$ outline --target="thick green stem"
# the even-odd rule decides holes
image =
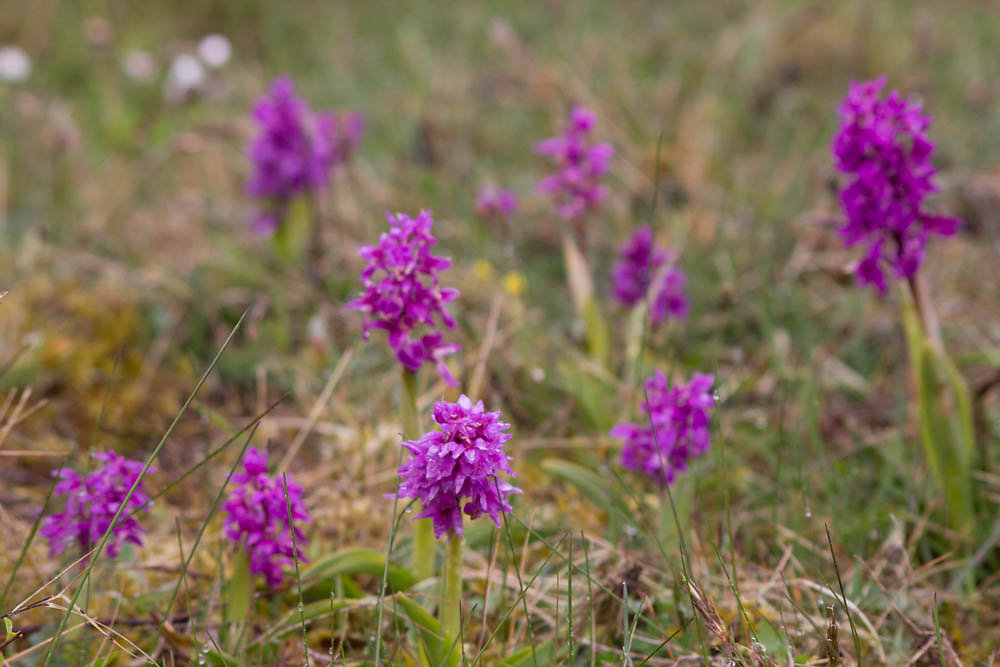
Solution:
[[[412,572],[418,580],[425,580],[433,575],[435,548],[435,541],[431,519],[426,518],[414,520],[413,554],[411,566]],[[403,367],[402,372],[404,394],[401,398],[401,404],[404,438],[413,439],[420,437],[420,422],[417,404],[416,373]],[[421,511],[418,500],[417,505],[417,511]]]
[[[447,556],[445,571],[444,596],[441,607],[441,627],[446,641],[452,641],[459,636],[460,628],[460,606],[462,591],[462,579],[461,574],[463,541],[463,537],[453,532],[448,537]]]

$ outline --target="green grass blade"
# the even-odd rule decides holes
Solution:
[[[519,586],[519,598],[522,602],[532,651],[533,664],[537,667],[535,660],[535,638],[530,615],[525,597],[526,590],[523,583],[520,572],[520,566],[514,562],[514,570]],[[509,527],[508,514],[501,505],[500,511],[502,516],[503,531],[506,536],[511,553],[512,561],[514,557],[514,547]],[[499,488],[499,483],[497,477],[494,477],[494,482],[498,498],[503,498]]]
[[[50,502],[61,471],[66,465],[71,455],[67,455],[63,460],[52,479],[47,493],[42,505],[41,509],[32,524],[28,537],[23,544],[17,559],[8,577],[2,593],[0,596],[0,610],[6,609],[7,596],[12,585],[16,575],[23,563],[27,552],[31,545]]]
[[[328,600],[321,600],[303,605],[301,612],[297,607],[288,611],[276,621],[272,622],[266,632],[251,643],[255,645],[265,645],[289,632],[299,629],[303,621],[312,621],[345,609],[363,606],[363,601],[356,599]]]
[[[172,591],[168,602],[162,614],[157,634],[161,634],[180,589],[181,585],[185,578],[188,570],[207,527],[221,501],[230,480],[236,469],[242,460],[257,429],[256,424],[249,434],[240,453],[229,470],[226,477],[217,494],[203,522],[182,566],[180,576]]]
[[[542,563],[528,582],[527,586],[522,586],[517,598],[507,609],[500,619],[475,658],[471,664],[473,667],[478,664],[488,646],[517,606],[524,598],[529,589],[557,552],[554,548],[546,556]],[[536,651],[531,647],[532,653],[533,662]]]
[[[212,451],[193,466],[158,492],[150,495],[149,500],[144,504],[131,512],[128,517],[134,516],[148,507],[161,497],[181,483],[226,449],[242,435],[259,424],[261,420],[287,398],[289,394],[285,394],[248,422],[238,431],[233,434],[218,447]]]
[[[933,600],[933,618],[934,622],[937,646],[939,654],[939,658],[941,667],[946,667],[942,638],[940,628],[937,597],[937,593],[935,590]]]
[[[845,611],[847,615],[856,652],[856,660],[860,666],[862,662],[862,657],[860,640],[857,631],[850,609],[847,603],[846,594],[842,580],[832,541],[832,537],[828,525],[824,524],[828,540],[828,544],[835,569]]]

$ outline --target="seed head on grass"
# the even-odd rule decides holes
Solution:
[[[501,421],[499,411],[486,412],[482,400],[474,404],[463,394],[455,403],[440,401],[434,404],[432,415],[439,428],[416,440],[404,441],[403,446],[414,456],[398,469],[402,481],[397,495],[402,498],[419,498],[424,510],[414,518],[432,518],[436,538],[449,533],[463,534],[463,513],[474,519],[486,513],[500,528],[500,511],[508,512],[512,509],[505,496],[522,492],[497,476],[502,473],[515,477],[502,445],[513,436],[505,432],[510,425]]]
[[[314,113],[305,100],[297,95],[292,80],[281,76],[273,82],[269,93],[260,98],[253,107],[252,116],[259,129],[248,148],[253,170],[246,186],[247,195],[263,202],[252,218],[257,233],[270,234],[283,222],[292,197],[326,186],[333,168],[346,162],[359,143],[364,127],[363,117],[358,112],[324,112]]]
[[[898,91],[892,91],[883,99],[880,94],[885,84],[885,77],[876,80],[851,84],[849,93],[840,107],[841,127],[833,139],[832,148],[837,169],[852,176],[839,194],[847,219],[838,232],[847,246],[862,244],[868,247],[856,270],[858,284],[874,286],[881,294],[887,290],[887,269],[897,279],[911,278],[917,272],[925,254],[925,247],[931,234],[952,236],[962,222],[955,218],[935,215],[923,210],[924,198],[938,189],[934,182],[936,171],[930,160],[935,147],[926,134],[932,118],[922,112],[921,104],[903,98]]]
[[[581,106],[576,106],[571,113],[569,122],[562,135],[543,140],[536,145],[536,152],[549,157],[556,168],[555,172],[541,181],[538,186],[538,192],[551,196],[561,217],[568,220],[578,220],[591,211],[597,209],[607,194],[607,188],[599,183],[600,177],[606,172],[614,151],[609,143],[602,142],[589,144],[589,136],[596,123],[596,117],[592,112]]]
[[[438,242],[431,232],[433,221],[431,211],[423,211],[415,219],[401,213],[394,216],[387,213],[390,230],[382,234],[377,245],[361,246],[358,254],[369,263],[360,275],[364,291],[360,297],[347,304],[347,308],[364,312],[363,337],[367,339],[372,329],[386,330],[389,345],[395,352],[398,361],[409,370],[415,371],[426,362],[433,362],[448,385],[454,386],[458,384],[445,363],[444,357],[460,350],[461,345],[445,342],[441,331],[432,331],[416,338],[412,334],[421,325],[436,329],[438,319],[446,328],[455,328],[455,321],[447,309],[447,304],[459,297],[459,290],[440,286],[438,274],[451,266],[450,258],[434,256],[431,248]]]
[[[84,478],[74,471],[63,468],[58,473],[60,480],[55,486],[54,494],[67,496],[63,512],[43,518],[39,533],[50,541],[50,556],[60,555],[74,540],[85,553],[100,542],[131,487],[142,472],[143,462],[130,460],[110,451],[106,453],[96,453],[92,456],[105,464]],[[129,500],[113,530],[107,545],[107,555],[115,559],[126,541],[141,547],[144,528],[135,516],[128,515],[147,503],[150,498],[144,493],[141,480]]]
[[[612,297],[627,307],[634,306],[650,295],[649,313],[650,321],[655,326],[660,324],[669,316],[676,319],[682,319],[687,315],[689,304],[684,290],[686,278],[683,272],[673,264],[672,255],[668,249],[655,247],[652,228],[640,227],[627,242],[620,247],[618,263],[613,267],[611,275],[613,283]]]
[[[243,543],[248,557],[251,573],[264,575],[267,584],[273,589],[279,587],[283,578],[282,566],[292,564],[295,554],[300,561],[307,561],[300,549],[306,540],[297,524],[311,522],[302,497],[303,489],[298,485],[288,481],[287,503],[282,479],[267,476],[267,453],[251,447],[246,452],[243,464],[244,472],[232,474],[233,490],[222,507],[227,515],[224,521],[224,532],[227,538],[235,543]],[[289,519],[289,506],[295,525],[295,542],[298,549],[294,551]]]
[[[649,418],[642,424],[625,423],[615,426],[610,432],[610,436],[624,440],[621,457],[622,466],[626,469],[645,473],[660,484],[671,484],[677,475],[687,470],[689,460],[704,454],[710,446],[709,413],[716,402],[711,392],[714,376],[696,373],[688,383],[671,386],[660,370],[654,376],[646,380],[645,385],[648,402],[644,399],[642,408]]]

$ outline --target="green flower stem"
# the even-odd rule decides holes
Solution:
[[[939,351],[943,351],[943,346],[938,321],[935,313],[926,286],[918,273],[908,278],[907,284],[909,288],[911,298],[917,314],[917,319],[926,342]]]
[[[463,541],[463,537],[453,532],[449,534],[447,549],[447,557],[445,569],[444,596],[441,608],[441,624],[443,635],[447,641],[453,641],[460,633],[460,606],[462,591],[462,579],[461,574]]]
[[[416,373],[404,367],[402,369],[402,377],[404,390],[404,394],[401,401],[401,405],[403,426],[403,437],[409,439],[420,438],[420,423],[417,402]]]
[[[414,527],[413,550],[411,570],[419,582],[433,576],[435,552],[435,541],[431,519],[426,518],[413,521]],[[404,393],[401,402],[404,438],[412,439],[421,437],[419,415],[417,405],[416,373],[403,367],[402,374]],[[416,511],[420,512],[420,504],[418,500]]]
[[[672,491],[669,496],[665,487],[660,499],[660,540],[666,549],[677,549],[682,538],[682,534],[678,532],[678,527],[682,532],[687,530],[690,524],[694,503],[695,487],[693,483],[693,478],[689,475],[680,475],[671,486]]]

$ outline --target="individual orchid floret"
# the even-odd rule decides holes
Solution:
[[[458,386],[443,358],[461,349],[458,344],[444,342],[442,332],[434,330],[440,325],[454,329],[455,322],[446,305],[459,296],[459,290],[440,286],[439,273],[452,266],[449,258],[435,256],[432,251],[438,240],[430,233],[433,222],[431,211],[423,211],[415,219],[403,214],[387,215],[391,230],[382,234],[377,245],[360,247],[359,255],[368,262],[361,275],[363,293],[359,298],[347,304],[347,308],[364,312],[363,336],[366,340],[373,329],[385,330],[389,344],[395,352],[398,361],[410,371],[415,371],[426,362],[434,363],[449,386]],[[433,330],[422,336],[414,335],[415,330],[422,325]]]
[[[256,232],[264,234],[271,233],[283,222],[292,197],[326,186],[333,168],[346,162],[360,141],[364,125],[363,117],[356,112],[333,113],[329,112],[314,113],[306,102],[297,95],[290,79],[282,76],[273,82],[269,93],[260,98],[253,107],[252,117],[260,129],[248,147],[253,170],[246,186],[247,195],[261,201],[253,221]]]
[[[473,519],[485,514],[500,528],[500,512],[510,512],[511,507],[505,496],[522,492],[500,477],[500,473],[515,477],[503,446],[512,436],[505,432],[510,425],[500,420],[500,411],[486,412],[481,400],[474,404],[463,394],[455,403],[440,401],[433,407],[433,418],[440,430],[431,431],[417,440],[404,441],[403,445],[413,456],[398,469],[402,479],[398,492],[400,498],[419,498],[423,511],[414,518],[431,517],[436,538],[449,533],[463,535],[463,513]]]
[[[610,430],[610,436],[624,440],[621,457],[622,466],[629,470],[643,472],[661,484],[671,484],[678,475],[686,471],[690,460],[705,453],[710,445],[709,413],[716,403],[711,391],[714,376],[696,373],[688,383],[671,386],[662,372],[658,371],[654,376],[646,380],[643,412],[648,416],[644,424],[622,423]]]
[[[544,140],[536,145],[536,152],[549,157],[556,167],[556,172],[539,182],[538,191],[551,196],[560,214],[564,219],[575,221],[597,208],[606,196],[607,188],[599,183],[600,177],[606,172],[614,150],[609,143],[588,143],[590,134],[596,122],[594,114],[580,105],[572,110],[569,124],[562,135]]]
[[[612,269],[613,297],[627,307],[632,307],[649,297],[649,319],[655,327],[669,317],[682,320],[688,312],[688,302],[685,292],[686,278],[683,272],[673,264],[671,251],[654,246],[653,232],[650,227],[641,227],[636,230],[631,239],[622,245],[619,252],[620,260]]]
[[[499,188],[492,184],[488,184],[481,187],[477,195],[476,210],[479,215],[489,220],[497,222],[507,222],[516,210],[518,205],[517,198],[513,191]]]
[[[296,556],[300,562],[307,560],[300,549],[306,540],[298,525],[311,522],[302,497],[304,489],[288,480],[286,497],[284,479],[279,476],[267,476],[267,453],[254,448],[248,448],[243,461],[244,472],[232,474],[233,489],[222,508],[227,515],[224,521],[224,534],[232,542],[243,545],[248,558],[250,573],[263,575],[268,586],[273,589],[279,587],[283,578],[282,566],[292,564]],[[291,530],[293,523],[295,533],[294,548]],[[291,524],[289,517],[289,505],[291,512]]]
[[[905,99],[895,90],[882,99],[881,91],[885,85],[885,76],[872,81],[851,84],[849,93],[840,107],[841,125],[831,144],[837,169],[851,176],[846,186],[840,190],[840,197],[847,219],[838,232],[847,246],[863,244],[868,248],[856,269],[858,284],[874,286],[881,294],[887,290],[889,273],[897,279],[909,279],[915,275],[923,259],[927,242],[931,234],[952,236],[962,222],[955,218],[935,215],[923,210],[924,198],[938,189],[934,182],[936,171],[930,160],[935,147],[926,134],[932,118],[922,112],[922,104]]]
[[[148,508],[149,497],[144,493],[140,476],[144,466],[143,462],[130,460],[111,452],[95,453],[93,457],[104,464],[84,478],[74,471],[64,468],[57,472],[60,479],[54,490],[54,495],[66,495],[64,511],[44,518],[39,533],[49,540],[51,557],[60,554],[74,541],[84,554],[99,544],[133,485],[139,480],[135,490],[129,498],[112,530],[107,546],[108,557],[116,558],[125,542],[141,546],[144,529],[135,515],[140,508]],[[151,467],[148,472],[156,472]]]

